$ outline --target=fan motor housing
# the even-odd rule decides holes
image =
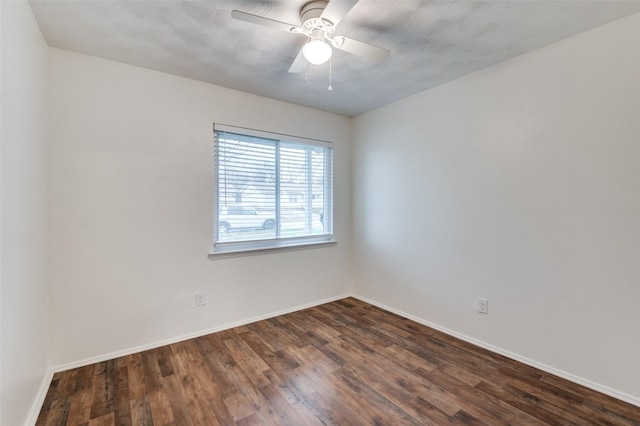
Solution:
[[[331,21],[321,17],[323,12],[329,1],[320,0],[316,0],[305,4],[300,11],[302,23],[302,27],[305,33],[310,37],[316,32],[321,31],[326,37],[330,37],[334,33],[335,27]]]
[[[320,18],[324,10],[328,4],[328,1],[322,0],[315,0],[305,4],[300,11],[301,22],[305,22],[308,20],[315,18]]]

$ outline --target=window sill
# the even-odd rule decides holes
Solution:
[[[209,259],[212,260],[259,255],[280,252],[303,250],[333,246],[337,244],[337,241],[332,239],[327,241],[317,241],[302,243],[298,243],[294,245],[285,245],[269,247],[238,249],[215,252],[211,251],[208,255]]]

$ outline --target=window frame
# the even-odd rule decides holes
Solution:
[[[209,258],[219,258],[263,254],[276,251],[282,251],[306,249],[334,245],[338,242],[334,238],[333,225],[334,208],[333,197],[333,162],[333,143],[327,141],[228,125],[214,122],[213,165],[213,243],[209,254]],[[282,237],[235,241],[219,241],[219,220],[222,208],[219,202],[220,190],[218,183],[220,167],[217,151],[218,147],[218,132],[224,132],[270,140],[277,144],[276,153],[277,158],[275,167],[279,168],[279,144],[317,147],[329,150],[324,153],[329,157],[324,159],[323,206],[323,225],[325,232],[321,234],[290,237]],[[278,218],[281,205],[280,194],[276,198],[276,215]],[[277,180],[275,192],[279,194],[280,184]]]

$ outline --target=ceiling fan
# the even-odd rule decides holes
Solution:
[[[307,41],[301,49],[289,69],[289,73],[299,73],[305,69],[306,61],[318,65],[326,62],[332,57],[332,47],[376,61],[380,61],[386,58],[390,52],[390,50],[343,36],[334,36],[335,28],[344,17],[359,0],[314,0],[305,4],[300,10],[301,25],[295,25],[236,10],[231,11],[231,16],[235,19],[287,31],[292,34],[300,34],[307,37]]]

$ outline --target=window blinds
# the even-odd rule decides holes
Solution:
[[[214,129],[214,252],[239,251],[303,244],[315,241],[325,241],[332,239],[333,203],[332,195],[333,185],[332,172],[333,152],[331,143],[303,138],[215,124]]]

